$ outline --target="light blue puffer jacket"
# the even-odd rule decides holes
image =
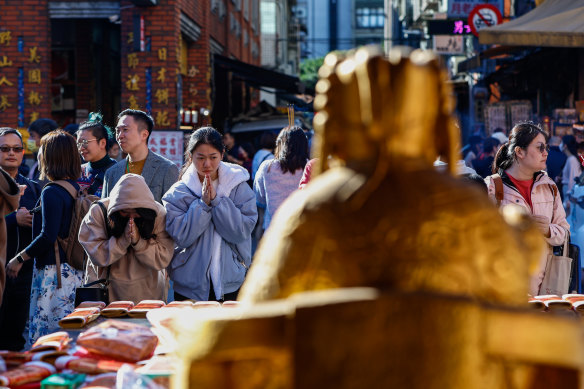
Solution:
[[[248,268],[251,264],[251,233],[256,223],[257,213],[255,194],[246,182],[249,178],[248,171],[237,165],[221,162],[219,169],[219,183],[216,197],[209,206],[201,200],[201,186],[193,166],[188,169],[181,180],[172,186],[162,199],[164,207],[167,211],[166,226],[167,231],[174,240],[176,245],[173,259],[169,267],[170,278],[174,281],[174,290],[184,296],[200,301],[208,300],[210,290],[211,278],[221,280],[220,286],[214,285],[215,292],[220,291],[222,295],[237,291],[243,282]],[[218,268],[212,266],[211,260],[214,253],[219,253],[219,261]],[[218,241],[220,235],[220,253],[214,245]]]

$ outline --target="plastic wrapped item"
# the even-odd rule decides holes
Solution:
[[[67,348],[71,340],[69,336],[66,332],[60,331],[62,332],[57,332],[47,335],[40,337],[33,345],[30,352],[34,352],[50,350],[60,351]]]
[[[77,340],[77,345],[82,347],[92,353],[109,357],[113,359],[132,362],[136,362],[151,357],[155,349],[158,342],[156,335],[147,327],[142,325],[116,320],[108,320],[80,334]]]
[[[220,308],[221,306],[221,304],[219,302],[215,301],[199,301],[194,304],[195,309],[196,308]]]
[[[56,373],[55,367],[47,363],[36,361],[34,362],[29,362],[15,369],[0,374],[0,385],[12,387],[35,382],[39,382],[49,376]]]
[[[116,385],[117,373],[104,373],[106,374],[101,374],[87,380],[87,382],[79,389],[102,389],[107,388],[112,389],[116,389]]]
[[[5,363],[7,367],[14,367],[19,366],[27,362],[31,362],[33,354],[29,353],[22,352],[4,351],[0,351],[0,356]]]
[[[126,316],[130,310],[134,307],[134,303],[131,301],[116,301],[111,303],[103,309],[102,308],[101,315],[109,318],[121,317]]]
[[[71,374],[61,373],[52,375],[44,379],[41,383],[41,389],[75,389],[84,383],[85,379],[85,374]]]
[[[100,315],[100,309],[96,307],[89,307],[87,308],[76,308],[73,312],[62,319],[58,323],[60,327],[66,329],[81,328],[93,321],[97,319]]]
[[[159,300],[143,300],[137,305],[128,313],[130,317],[137,318],[145,318],[147,313],[151,310],[160,308],[166,305],[164,302]]]
[[[186,301],[173,301],[162,307],[163,308],[191,308],[194,306],[194,302],[193,302],[189,300],[184,300]]]
[[[158,385],[148,377],[141,374],[135,371],[132,366],[125,365],[117,372],[116,389],[165,389],[165,386]]]
[[[76,309],[83,308],[98,308],[101,310],[105,308],[106,306],[105,302],[101,301],[87,301],[80,303],[76,308]]]
[[[59,351],[50,350],[46,351],[38,352],[32,354],[32,361],[40,361],[48,363],[52,365],[54,365],[56,360],[60,357],[67,355],[67,351]]]
[[[68,369],[79,373],[92,374],[99,374],[111,372],[116,372],[127,362],[123,362],[111,360],[100,360],[89,358],[85,358],[67,355],[59,358],[55,361],[55,367],[60,370]]]

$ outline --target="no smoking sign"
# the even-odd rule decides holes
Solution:
[[[470,27],[473,34],[478,37],[478,33],[481,29],[492,26],[497,25],[502,23],[502,15],[498,8],[491,4],[481,4],[472,9],[469,15],[468,19],[468,23]]]

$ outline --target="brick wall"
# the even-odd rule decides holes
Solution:
[[[155,129],[177,129],[177,92],[176,83],[179,66],[180,11],[177,5],[177,0],[167,0],[154,7],[128,7],[131,3],[127,0],[121,1],[122,43],[121,74],[122,80],[122,110],[131,107],[150,111],[155,121]],[[134,23],[135,17],[142,17],[144,21],[145,41],[144,45],[148,46],[150,40],[150,48],[145,47],[145,51],[135,50],[134,41],[140,41],[140,36],[134,33]]]
[[[50,30],[47,1],[38,0],[0,0],[0,125],[14,127],[20,125],[26,127],[34,119],[40,117],[50,117],[50,85],[51,81],[50,70]],[[24,102],[19,111],[19,91]],[[19,88],[19,74],[21,68],[22,74],[22,84]]]

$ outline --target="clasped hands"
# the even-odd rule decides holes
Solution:
[[[206,174],[202,185],[202,200],[208,205],[210,205],[211,201],[215,199],[216,195],[216,191],[212,184],[212,181],[210,175]]]

